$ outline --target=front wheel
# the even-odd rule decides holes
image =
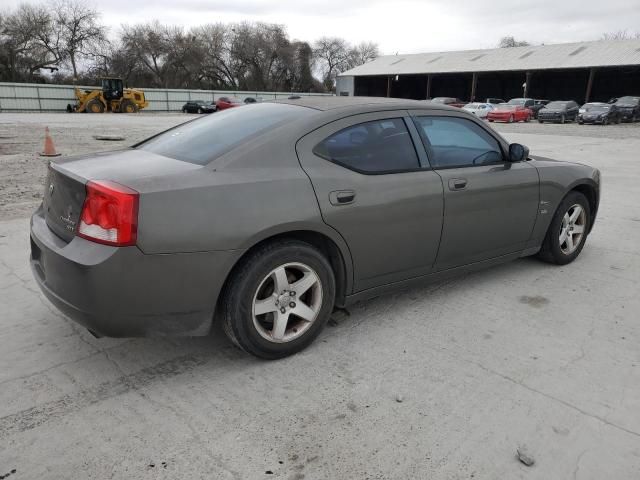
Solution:
[[[565,124],[566,120],[566,118],[564,114],[563,114],[560,119],[560,123],[563,124]]]
[[[222,302],[222,323],[226,334],[237,346],[249,353],[264,359],[276,359],[291,355],[307,347],[318,335],[328,320],[333,309],[335,296],[335,279],[332,268],[325,256],[310,244],[292,240],[287,240],[268,244],[251,253],[234,272],[226,285]]]
[[[514,121],[514,117],[515,116],[511,115],[508,120],[508,123],[513,123]]]
[[[541,249],[538,255],[542,260],[560,265],[568,264],[577,258],[584,246],[590,227],[590,207],[586,197],[580,192],[572,191],[561,202],[551,222]]]

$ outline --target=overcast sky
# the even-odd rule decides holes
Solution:
[[[568,42],[599,39],[603,33],[621,30],[640,32],[640,0],[412,0],[390,1],[364,0],[324,0],[320,1],[286,0],[113,0],[94,2],[87,0],[103,12],[102,19],[115,33],[121,24],[157,20],[163,23],[188,26],[217,22],[261,21],[284,24],[293,39],[312,41],[322,36],[340,36],[353,43],[370,40],[378,43],[383,54],[486,48],[495,47],[501,36],[512,35],[535,44]],[[0,0],[0,6],[16,6],[21,0]]]

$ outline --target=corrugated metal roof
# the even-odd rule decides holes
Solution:
[[[640,39],[633,40],[599,41],[549,45],[475,50],[382,56],[372,61],[342,73],[341,76],[387,75],[406,74],[451,73],[501,71],[558,69],[615,66],[640,65]]]

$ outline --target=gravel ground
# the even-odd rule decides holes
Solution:
[[[33,154],[41,148],[43,125],[49,125],[59,150],[66,155],[111,147],[91,139],[95,133],[125,134],[125,145],[189,118],[181,115],[0,115],[2,160],[0,239],[0,439],[0,477],[19,479],[344,479],[515,479],[638,480],[640,469],[640,240],[640,130],[637,125],[594,127],[536,125],[496,125],[511,140],[528,144],[534,153],[594,165],[602,170],[604,189],[598,220],[578,261],[559,268],[529,258],[432,286],[412,289],[356,305],[349,316],[337,317],[308,350],[277,362],[261,362],[234,349],[217,328],[210,338],[146,339],[96,339],[56,311],[39,292],[29,270],[28,215],[37,203],[46,162]]]

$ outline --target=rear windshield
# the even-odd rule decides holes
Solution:
[[[607,111],[611,108],[610,107],[609,105],[590,105],[588,104],[583,107],[587,111]]]
[[[556,108],[560,109],[565,107],[567,104],[567,102],[557,101],[553,101],[555,102],[551,102],[545,106],[550,109]]]
[[[217,157],[238,145],[283,124],[293,122],[306,115],[312,114],[313,110],[299,106],[286,104],[262,103],[228,109],[200,119],[180,125],[157,136],[138,144],[136,148],[179,160],[202,165],[209,163]]]
[[[633,106],[639,103],[640,99],[640,97],[625,96],[618,99],[616,103],[617,105],[628,106]]]

